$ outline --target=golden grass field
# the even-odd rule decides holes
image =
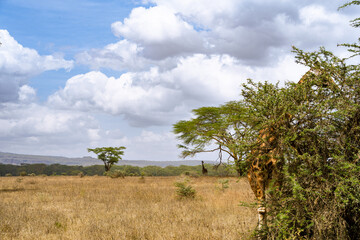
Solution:
[[[252,231],[256,225],[256,209],[239,206],[241,201],[250,203],[254,201],[254,197],[246,178],[229,178],[229,188],[224,191],[220,190],[219,178],[209,177],[190,178],[190,182],[197,194],[195,199],[179,199],[176,194],[175,182],[180,181],[183,177],[145,177],[145,181],[137,177],[132,177],[112,179],[107,177],[99,176],[72,177],[68,176],[37,177],[0,177],[0,239],[110,239],[230,239],[249,239]]]

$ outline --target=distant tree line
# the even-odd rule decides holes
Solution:
[[[26,164],[20,165],[0,164],[0,176],[43,175],[51,176],[55,175],[74,176],[81,174],[89,176],[100,175],[98,176],[104,175],[104,166],[102,165],[84,166],[73,166],[57,164],[45,165],[47,164]],[[114,165],[111,169],[111,171],[119,171],[123,172],[125,176],[178,176],[182,174],[192,176],[200,176],[202,172],[202,168],[201,165],[195,166],[186,166],[188,165],[162,167],[156,166],[148,166],[142,167],[127,165],[118,166]],[[208,176],[237,176],[236,172],[232,166],[225,164],[215,168],[210,164],[205,164],[208,170]]]

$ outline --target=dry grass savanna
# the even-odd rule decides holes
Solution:
[[[221,189],[220,178],[212,177],[191,178],[190,183],[196,191],[196,199],[179,199],[176,194],[175,182],[180,181],[182,177],[147,177],[143,180],[139,177],[130,177],[113,179],[101,176],[85,177],[56,176],[50,177],[0,177],[0,239],[126,239],[249,239],[256,224],[256,209],[249,208],[240,206],[240,201],[251,203],[254,199],[253,194],[246,179],[229,178],[229,188]]]

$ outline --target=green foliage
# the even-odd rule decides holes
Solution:
[[[66,230],[67,228],[65,224],[63,224],[59,221],[55,221],[54,225],[56,229]]]
[[[353,43],[349,44],[350,43],[340,44],[340,46],[344,46],[348,48],[348,51],[352,53],[354,55],[350,56],[352,57],[360,55],[360,38],[359,38],[357,43]],[[360,1],[351,1],[347,3],[346,3],[340,7],[339,6],[339,10],[346,7],[353,5],[360,5]],[[360,19],[359,17],[350,21],[352,27],[359,28],[360,26]]]
[[[196,194],[196,190],[189,184],[189,179],[185,179],[185,180],[178,182],[174,183],[175,187],[177,187],[176,191],[177,195],[180,199],[185,199],[183,198],[191,199],[195,198]]]
[[[305,76],[301,84],[287,84],[285,88],[277,90],[273,85],[273,95],[267,96],[262,85],[253,85],[245,90],[245,101],[251,99],[251,106],[259,106],[252,115],[254,127],[264,131],[269,131],[268,135],[276,139],[270,149],[278,149],[278,166],[281,171],[280,185],[270,187],[266,204],[270,210],[267,236],[271,239],[360,239],[360,211],[359,207],[360,191],[359,157],[360,141],[360,86],[358,66],[346,65],[344,59],[338,58],[331,53],[322,48],[318,51],[309,53],[294,48],[297,58],[297,62],[309,67],[313,70]]]
[[[268,210],[268,227],[257,233],[270,239],[360,239],[360,68],[359,64],[351,65],[347,64],[347,59],[339,58],[323,48],[310,53],[294,48],[297,62],[311,69],[298,83],[288,83],[283,87],[268,83],[255,83],[250,80],[243,85],[242,100],[236,103],[240,110],[230,114],[234,118],[229,118],[229,112],[221,106],[194,110],[195,118],[188,121],[181,121],[174,125],[174,131],[184,144],[184,156],[207,151],[221,151],[223,146],[237,154],[239,161],[233,164],[243,172],[248,168],[247,164],[259,158],[276,158],[276,165],[262,166],[263,171],[276,180],[276,184],[272,183],[267,188],[267,194],[264,203]],[[360,43],[344,44],[354,56],[360,55]],[[340,7],[360,5],[360,1],[352,1]],[[360,27],[360,17],[352,21],[353,27]],[[208,149],[214,144],[218,144],[219,148]],[[231,144],[227,145],[218,140],[225,140]]]
[[[107,177],[108,176],[112,178],[124,178],[126,175],[124,171],[120,170],[113,170],[115,171],[110,171],[105,173]]]
[[[101,147],[92,149],[88,148],[88,152],[92,152],[96,154],[99,160],[103,161],[104,163],[106,173],[108,171],[109,171],[112,166],[120,160],[123,158],[121,157],[124,153],[124,151],[122,150],[126,149],[126,148],[122,146],[120,147]]]
[[[98,175],[102,175],[103,171],[103,166],[97,165],[92,165],[94,166],[82,167],[80,168],[82,172],[86,175],[91,176]],[[79,169],[79,166],[75,166],[73,167],[78,167]]]
[[[104,167],[100,165],[86,166],[87,167],[79,166],[72,166],[56,164],[49,165],[43,164],[28,164],[20,166],[5,164],[0,164],[0,176],[4,176],[7,174],[14,176],[19,176],[20,171],[32,172],[38,176],[62,175],[73,176],[79,176],[82,174],[88,176],[92,176],[96,175],[101,176],[104,172]],[[187,172],[191,172],[193,176],[199,176],[201,173],[201,165],[193,166],[182,165],[177,167],[173,166],[162,167],[156,166],[150,166],[140,167],[125,165],[117,166],[119,165],[114,165],[110,170],[118,170],[123,172],[125,176],[142,176],[140,175],[149,176],[179,176]],[[231,176],[236,176],[236,173],[231,165],[222,164],[214,170],[211,164],[205,164],[209,171],[207,176],[220,176],[224,177]]]
[[[143,171],[146,176],[166,176],[167,174],[164,170],[164,169],[158,166],[146,166],[142,168]]]
[[[139,179],[139,183],[145,183],[146,182],[145,177],[142,173]]]
[[[124,172],[126,176],[139,176],[141,175],[141,171],[140,167],[136,166],[125,165],[124,168]]]
[[[219,184],[218,189],[221,190],[223,192],[227,189],[229,188],[229,179],[221,179],[219,180],[218,181]]]
[[[63,172],[65,176],[66,175],[77,176],[83,175],[83,172],[77,169],[73,169],[75,170],[65,171]]]
[[[234,161],[236,166],[239,166],[236,169],[240,175],[244,175],[244,169],[243,165],[244,159],[242,144],[248,141],[248,135],[246,129],[246,123],[244,120],[248,114],[247,109],[241,102],[237,102],[233,101],[219,107],[203,107],[198,109],[194,109],[193,112],[196,117],[187,121],[180,121],[173,126],[174,132],[183,143],[183,144],[177,146],[183,150],[181,156],[184,158],[204,152],[218,152],[220,161],[221,161],[223,152],[227,154]]]
[[[196,171],[185,171],[183,174],[183,175],[191,177],[198,178],[200,176],[198,172]]]
[[[27,176],[27,175],[26,171],[21,171],[19,175],[22,176]]]

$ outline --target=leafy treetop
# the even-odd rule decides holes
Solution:
[[[124,151],[122,150],[126,149],[126,148],[122,146],[120,147],[101,147],[92,149],[88,148],[88,152],[92,152],[96,154],[98,158],[98,159],[103,161],[105,166],[105,170],[106,172],[109,171],[113,164],[117,163],[118,161],[122,159],[122,157],[121,157],[124,153]]]
[[[246,107],[240,102],[236,102],[234,101],[218,107],[204,107],[193,110],[195,117],[186,121],[185,120],[177,122],[174,126],[174,133],[178,135],[178,139],[182,140],[183,144],[177,146],[183,150],[181,156],[184,158],[195,155],[202,152],[218,152],[220,161],[221,162],[223,152],[227,153],[229,157],[233,159],[236,165],[236,169],[241,176],[245,173],[245,168],[241,149],[239,149],[240,144],[247,142],[246,121],[243,120],[247,117]]]

